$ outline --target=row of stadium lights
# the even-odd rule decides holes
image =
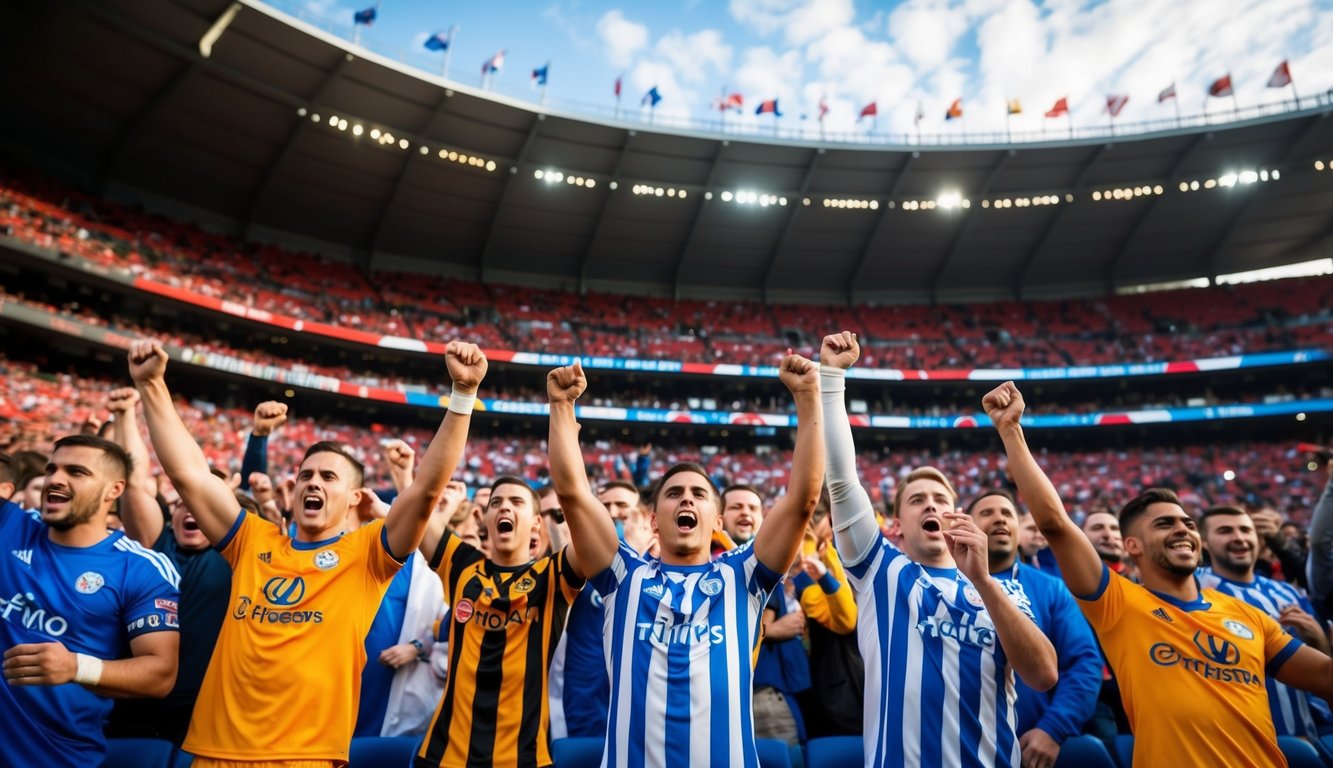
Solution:
[[[1234,187],[1238,185],[1247,185],[1259,182],[1275,181],[1280,179],[1280,172],[1276,170],[1262,170],[1258,171],[1247,170],[1237,173],[1227,173],[1215,179],[1181,181],[1178,188],[1182,192],[1204,189],[1225,188]]]
[[[437,155],[439,159],[477,168],[493,173],[498,167],[496,161],[446,148],[439,148]],[[383,146],[392,147],[396,145],[400,150],[409,150],[412,145],[408,139],[395,137],[390,131],[372,128],[368,131],[370,139]],[[355,137],[359,138],[367,133],[363,124],[335,115],[327,117],[327,125],[339,131],[349,132]],[[319,113],[313,113],[303,107],[297,110],[300,117],[308,117],[313,123],[319,124],[324,120]],[[431,149],[427,144],[420,144],[417,149],[422,156],[430,155]]]
[[[1314,167],[1315,171],[1323,171],[1326,167],[1330,170],[1333,170],[1333,159],[1326,162],[1322,160],[1314,160]]]

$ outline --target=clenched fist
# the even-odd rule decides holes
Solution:
[[[109,392],[106,407],[117,419],[123,418],[126,413],[132,412],[135,406],[140,400],[140,394],[132,387],[122,387]]]
[[[984,396],[982,403],[983,408],[995,427],[1018,426],[1025,407],[1023,397],[1012,381],[1007,381]]]
[[[254,413],[254,421],[252,431],[252,435],[259,437],[265,437],[286,422],[288,409],[286,404],[275,401],[265,401],[256,406]]]
[[[143,339],[131,343],[128,354],[129,369],[132,379],[136,385],[143,385],[154,380],[163,379],[168,359],[160,341],[153,339]]]
[[[820,352],[820,364],[846,370],[851,367],[859,358],[860,349],[857,334],[847,331],[826,335],[822,342]]]
[[[455,389],[464,394],[475,394],[488,369],[488,363],[484,354],[476,344],[458,341],[451,341],[446,348],[446,365]]]
[[[818,367],[811,361],[797,354],[788,354],[779,365],[779,378],[793,395],[812,392],[817,394],[819,390]]]
[[[580,362],[576,360],[573,365],[556,368],[548,373],[547,382],[548,399],[552,404],[561,403],[573,403],[585,390],[588,383]]]

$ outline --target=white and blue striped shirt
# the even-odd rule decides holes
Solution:
[[[1212,589],[1240,600],[1263,611],[1275,620],[1286,606],[1294,604],[1307,613],[1314,615],[1313,607],[1301,591],[1293,585],[1255,574],[1252,582],[1245,583],[1223,577],[1208,567],[1198,569],[1200,587]],[[1266,682],[1272,717],[1277,735],[1288,735],[1311,739],[1319,739],[1316,713],[1322,714],[1327,721],[1328,705],[1303,691],[1287,686],[1269,674]]]
[[[860,562],[846,568],[858,599],[858,641],[865,665],[865,765],[870,768],[910,765],[926,768],[1020,765],[1020,752],[1016,732],[1014,676],[1001,647],[996,629],[975,587],[957,569],[921,566],[881,539]],[[1031,618],[1030,604],[1010,597]]]
[[[771,590],[780,583],[782,576],[760,563],[749,545],[733,550],[707,565],[674,566],[643,559],[622,542],[610,568],[589,581],[605,600],[603,645],[612,686],[604,761],[604,768],[700,766],[758,768],[752,713],[752,656],[760,636],[761,615]]]

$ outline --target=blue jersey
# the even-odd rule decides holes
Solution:
[[[0,649],[6,650],[18,644],[59,642],[71,651],[110,661],[130,656],[129,641],[141,634],[160,631],[178,631],[178,575],[168,557],[144,548],[116,531],[89,548],[71,548],[50,541],[47,526],[34,520],[11,502],[0,503]],[[102,724],[111,707],[111,701],[73,682],[57,686],[30,686],[0,685],[0,718],[8,733],[21,735],[4,739],[3,753],[6,764],[52,768],[60,766],[99,766],[106,755]]]
[[[1202,568],[1198,570],[1199,586],[1212,589],[1240,600],[1263,611],[1275,620],[1286,606],[1294,605],[1314,616],[1314,610],[1308,599],[1293,585],[1255,574],[1252,582],[1246,583],[1222,577],[1210,568]],[[1323,700],[1279,682],[1273,675],[1267,675],[1266,680],[1270,709],[1277,734],[1318,740],[1318,721],[1330,722],[1329,707]]]
[[[571,606],[563,633],[557,645],[550,667],[548,680],[549,696],[550,738],[581,737],[605,738],[610,692],[610,685],[602,643],[605,622],[602,596],[594,589],[584,588]]]
[[[865,765],[869,768],[909,765],[929,768],[1019,765],[1020,751],[1017,738],[1014,677],[979,593],[957,569],[921,566],[881,539],[860,562],[846,568],[857,595],[859,645],[864,660],[866,704],[864,713]],[[1030,619],[1031,606],[1005,592]]]
[[[622,543],[610,567],[589,582],[604,597],[604,649],[611,680],[607,738],[603,760],[603,768],[701,766],[758,768],[752,713],[752,657],[759,639],[763,607],[782,576],[760,563],[749,545],[730,551],[711,563],[695,566],[674,566],[643,558]]]

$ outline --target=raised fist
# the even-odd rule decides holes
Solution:
[[[106,408],[118,419],[123,418],[126,413],[132,412],[135,406],[140,400],[140,395],[134,388],[128,387],[116,388],[108,393]]]
[[[843,331],[825,336],[822,342],[820,352],[820,364],[846,370],[851,367],[859,359],[860,349],[856,334],[848,331]]]
[[[487,373],[488,363],[484,354],[476,344],[458,341],[451,341],[446,348],[446,363],[454,388],[465,394],[474,394]]]
[[[813,362],[797,354],[788,354],[779,365],[779,377],[783,384],[794,394],[799,394],[803,392],[810,392],[819,393],[818,367]]]
[[[132,379],[136,385],[142,385],[154,380],[162,379],[164,375],[168,357],[160,341],[153,339],[142,339],[131,343],[128,354],[129,369]]]
[[[573,365],[556,368],[548,373],[547,382],[548,399],[552,404],[565,402],[572,403],[586,390],[587,380],[580,361],[576,360]]]
[[[1017,426],[1025,408],[1023,397],[1012,381],[1007,381],[994,389],[983,397],[982,405],[985,412],[996,428],[1007,426]]]
[[[265,401],[256,406],[254,413],[254,421],[251,435],[262,437],[269,435],[278,427],[285,423],[287,419],[288,405],[275,401]]]
[[[414,467],[415,451],[409,444],[399,438],[387,442],[385,446],[385,460],[391,470],[402,471],[411,471]]]

